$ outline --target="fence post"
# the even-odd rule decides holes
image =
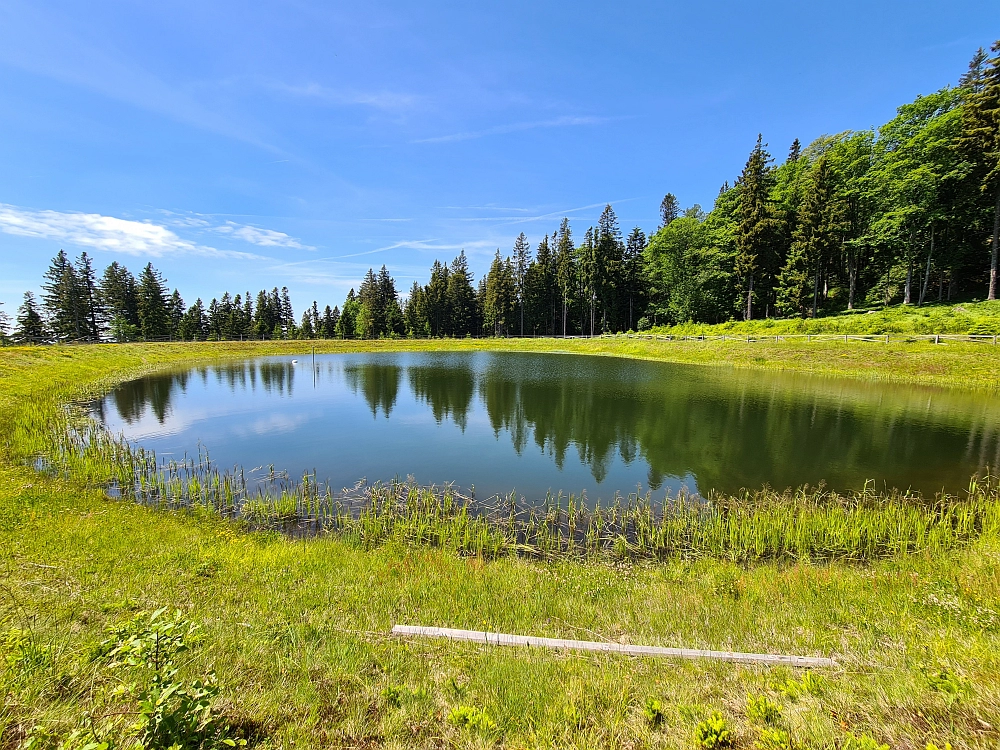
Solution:
[[[939,344],[939,335],[937,334],[935,334],[935,344]]]

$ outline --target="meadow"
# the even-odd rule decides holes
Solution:
[[[638,499],[594,523],[595,513],[562,507],[556,517],[512,520],[471,515],[444,491],[388,485],[362,515],[337,513],[310,484],[296,484],[284,498],[258,497],[252,513],[234,519],[224,477],[173,486],[127,447],[98,436],[70,405],[153,368],[275,353],[417,348],[558,350],[728,367],[776,369],[997,391],[999,351],[975,343],[674,342],[610,339],[162,344],[0,349],[0,544],[4,569],[0,630],[0,745],[7,747],[165,747],[185,736],[183,747],[331,747],[488,746],[858,748],[992,747],[1000,741],[1000,689],[995,680],[1000,623],[1000,538],[997,527],[998,487],[983,479],[958,498],[916,498],[885,492],[842,497],[807,491],[713,498],[713,514],[700,507],[658,517]],[[839,667],[815,672],[759,666],[614,657],[399,639],[388,634],[394,623],[482,629],[534,635],[709,649],[833,656]],[[322,534],[290,537],[272,529],[290,517],[326,518]],[[141,504],[107,497],[108,480],[123,488],[138,473]]]

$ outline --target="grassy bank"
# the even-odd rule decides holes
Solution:
[[[1000,301],[954,304],[929,303],[919,307],[912,305],[870,309],[809,319],[768,319],[748,321],[736,321],[715,325],[691,323],[653,329],[656,333],[680,335],[723,335],[821,334],[830,333],[859,335],[902,334],[924,335],[929,334],[959,334],[1000,335]]]
[[[904,748],[925,746],[990,747],[999,743],[1000,545],[994,533],[913,554],[895,554],[868,564],[766,561],[744,566],[712,557],[630,565],[609,556],[602,563],[461,555],[390,534],[372,541],[334,535],[296,542],[272,533],[245,533],[209,512],[166,512],[106,499],[94,476],[46,477],[23,466],[67,426],[58,405],[154,367],[261,353],[304,351],[295,342],[258,345],[169,345],[1,350],[0,358],[0,545],[4,567],[0,672],[6,696],[0,719],[2,745],[16,747],[32,732],[42,748],[66,736],[88,712],[97,731],[121,735],[135,703],[118,686],[141,679],[142,667],[116,666],[99,646],[109,626],[165,606],[200,624],[202,642],[179,662],[178,680],[215,673],[220,691],[217,703],[233,731],[264,747],[395,746],[475,746],[694,747],[697,726],[719,710],[739,747],[780,740],[785,731],[799,747],[864,747],[865,738]],[[941,385],[996,388],[998,356],[974,345],[892,345],[877,350],[827,343],[809,348],[785,344],[738,346],[719,342],[539,341],[513,342],[425,342],[373,345],[394,348],[478,347],[552,349],[733,366],[831,373]],[[814,679],[787,669],[545,653],[393,639],[386,634],[394,623],[489,629],[519,633],[703,648],[835,656],[841,666]],[[747,697],[768,696],[779,712],[747,710]],[[324,341],[323,351],[368,346]]]

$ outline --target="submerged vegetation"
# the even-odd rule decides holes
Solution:
[[[903,493],[750,492],[745,495],[672,498],[669,504],[630,498],[599,508],[562,500],[546,509],[476,503],[453,488],[416,487],[405,482],[363,488],[340,498],[314,482],[218,471],[207,461],[166,464],[103,433],[65,405],[162,365],[273,353],[280,344],[202,345],[7,349],[0,362],[0,542],[5,574],[0,619],[0,738],[5,747],[75,747],[140,737],[183,723],[203,746],[438,746],[779,747],[991,747],[1000,739],[1000,687],[996,683],[1000,606],[996,481],[985,477],[960,497],[919,498]],[[996,363],[975,344],[889,346],[855,360],[856,345],[822,344],[808,350],[788,344],[730,349],[707,341],[666,348],[653,341],[565,341],[566,350],[697,361],[739,356],[734,365],[835,371],[841,364],[856,377],[898,360],[897,377],[967,380],[989,387]],[[395,622],[687,647],[835,656],[842,669],[818,674],[789,669],[561,654],[403,641],[387,635]],[[139,658],[162,627],[199,643],[181,658],[152,668]],[[292,540],[269,529],[301,530],[303,522],[329,532]],[[109,486],[154,506],[107,500]],[[157,690],[172,692],[161,704],[151,700]],[[459,349],[474,344],[457,341],[434,344]]]

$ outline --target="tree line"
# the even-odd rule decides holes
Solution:
[[[26,293],[12,336],[19,341],[281,338],[374,338],[400,336],[590,335],[693,321],[709,323],[766,317],[814,317],[864,306],[974,298],[996,299],[998,243],[1000,239],[1000,40],[988,52],[979,48],[958,83],[899,107],[895,118],[878,128],[822,136],[804,148],[796,139],[783,162],[777,165],[760,135],[737,179],[722,186],[710,213],[695,205],[683,211],[675,195],[667,193],[660,206],[660,224],[649,238],[639,226],[624,236],[612,206],[606,206],[597,222],[576,241],[567,218],[533,247],[521,232],[508,255],[497,251],[488,271],[476,285],[463,250],[451,263],[434,262],[426,285],[415,281],[404,300],[385,266],[368,274],[341,306],[308,307],[296,321],[286,289],[231,295],[186,306],[177,289],[170,294],[163,278],[150,263],[136,277],[115,261],[98,279],[86,252],[73,261],[61,250],[46,272],[41,301]],[[6,336],[10,320],[0,312],[0,333]]]

